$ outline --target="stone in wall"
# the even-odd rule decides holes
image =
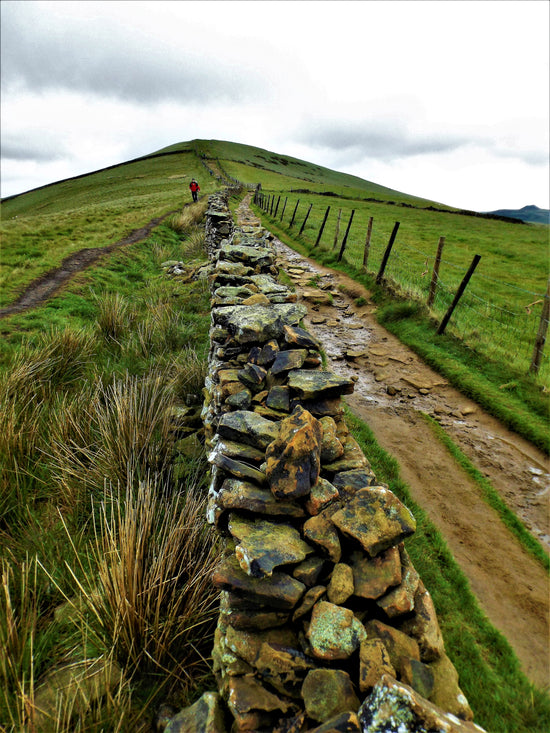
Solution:
[[[321,368],[320,343],[299,325],[306,311],[278,281],[270,235],[259,226],[231,227],[219,200],[210,201],[207,230],[211,260],[212,318],[209,370],[202,413],[211,466],[208,518],[225,538],[226,550],[212,581],[221,591],[220,613],[213,653],[214,669],[227,717],[227,732],[393,731],[375,726],[399,709],[399,731],[405,733],[440,720],[452,731],[468,730],[472,714],[458,684],[458,676],[446,654],[433,604],[406,552],[404,540],[416,531],[414,516],[386,486],[380,485],[362,451],[344,423],[341,397],[353,391],[354,383]]]

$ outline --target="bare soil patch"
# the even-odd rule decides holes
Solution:
[[[550,544],[549,495],[550,462],[542,452],[512,432],[455,389],[375,321],[375,309],[367,290],[341,273],[322,267],[275,240],[280,266],[293,280],[299,301],[308,306],[307,327],[323,343],[331,370],[357,380],[354,394],[345,399],[352,410],[371,427],[379,444],[399,462],[402,477],[410,487],[412,496],[438,528],[469,581],[472,590],[490,621],[508,639],[529,679],[542,688],[549,688],[550,651],[549,646],[549,578],[543,567],[526,552],[481,495],[480,490],[434,436],[421,413],[431,414],[444,428],[472,463],[485,475],[513,511],[548,551]],[[241,211],[244,223],[253,216],[245,206]],[[366,303],[358,308],[354,301],[361,296]]]
[[[154,228],[160,224],[166,217],[177,212],[171,211],[158,218],[154,218],[143,227],[133,230],[130,234],[114,243],[101,247],[83,249],[65,258],[60,266],[51,270],[32,282],[14,302],[4,308],[0,309],[0,318],[23,312],[28,309],[42,304],[50,298],[77,273],[82,271],[99,260],[103,256],[125,245],[133,244],[146,238]]]

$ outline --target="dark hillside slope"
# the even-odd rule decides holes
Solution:
[[[523,206],[521,209],[501,209],[487,213],[493,215],[504,216],[509,218],[516,219],[529,223],[545,224],[550,225],[550,209],[542,209],[534,205]]]

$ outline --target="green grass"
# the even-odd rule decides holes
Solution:
[[[214,683],[208,663],[216,617],[217,596],[208,582],[218,555],[215,542],[204,525],[206,458],[198,439],[192,456],[179,448],[171,410],[196,400],[204,382],[210,316],[207,284],[169,279],[159,265],[166,259],[201,262],[206,256],[198,227],[190,221],[183,235],[162,224],[150,238],[113,253],[75,278],[45,306],[1,320],[3,336],[0,352],[0,641],[0,720],[14,730],[146,730],[159,700],[183,708]],[[95,700],[84,670],[99,669],[102,697]]]
[[[436,295],[431,311],[433,318],[440,322],[475,254],[481,254],[481,260],[467,289],[447,328],[449,332],[460,337],[466,344],[490,358],[504,360],[527,374],[536,337],[549,270],[548,227],[510,223],[443,211],[428,210],[425,202],[408,202],[395,197],[390,201],[367,201],[364,193],[358,189],[351,190],[346,197],[326,197],[314,192],[305,194],[291,192],[291,184],[288,182],[283,194],[288,200],[283,222],[261,211],[268,227],[275,224],[296,241],[309,204],[314,204],[300,240],[310,252],[316,240],[327,206],[332,207],[318,250],[331,251],[337,256],[352,210],[355,210],[344,256],[347,262],[358,269],[362,268],[365,239],[369,217],[374,219],[367,266],[369,273],[377,274],[395,222],[399,221],[400,225],[384,276],[409,296],[426,304],[439,236],[446,237]],[[541,367],[539,381],[550,387],[550,360],[547,354]],[[342,214],[337,248],[332,250],[338,209]],[[293,227],[288,226],[298,199],[300,203]],[[280,193],[277,185],[272,181],[265,193]]]
[[[396,496],[413,512],[417,522],[416,532],[405,544],[415,567],[432,596],[445,641],[446,650],[458,671],[460,684],[475,714],[475,721],[493,733],[539,733],[550,725],[550,699],[548,694],[531,685],[521,671],[519,662],[505,639],[489,622],[481,611],[465,577],[438,531],[428,518],[426,512],[415,503],[405,482],[401,479],[398,463],[378,445],[374,435],[368,426],[346,409],[346,421],[367,457],[379,481],[387,483]]]
[[[215,189],[215,182],[209,178],[194,154],[188,151],[177,155],[153,157],[40,189],[2,201],[1,208],[2,258],[0,268],[0,307],[7,305],[35,278],[60,264],[64,258],[84,248],[95,248],[112,244],[153,219],[173,210],[181,210],[191,199],[188,188],[190,177],[197,177],[201,183],[201,194],[206,195]]]
[[[491,357],[468,346],[462,339],[450,332],[438,336],[436,332],[438,323],[422,302],[405,295],[399,290],[378,285],[373,274],[364,272],[362,267],[352,264],[345,258],[339,263],[334,250],[313,249],[310,243],[296,237],[296,231],[287,229],[260,212],[264,218],[266,226],[284,242],[302,254],[315,258],[323,264],[346,273],[367,288],[378,307],[376,315],[379,322],[419,355],[429,365],[446,378],[455,387],[473,400],[515,432],[524,437],[546,453],[550,453],[550,432],[549,427],[550,403],[548,390],[542,382],[517,367],[515,363],[499,357],[493,353]]]

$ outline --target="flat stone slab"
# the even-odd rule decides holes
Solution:
[[[220,325],[228,330],[238,344],[263,343],[272,339],[279,339],[283,334],[283,325],[296,325],[307,313],[307,307],[291,303],[285,304],[273,304],[269,306],[252,305],[248,306],[224,306],[213,309],[212,316],[215,324]]]
[[[314,549],[301,539],[299,531],[292,526],[282,523],[276,523],[261,519],[250,520],[238,514],[231,514],[228,523],[228,529],[237,543],[235,554],[242,569],[249,575],[256,577],[262,577],[271,576],[275,568],[284,565],[302,562]]]
[[[217,503],[221,509],[232,510],[245,510],[268,516],[276,516],[301,518],[305,516],[305,510],[299,504],[292,501],[284,501],[276,499],[268,488],[263,488],[250,482],[229,478],[223,482],[217,498]]]
[[[288,386],[297,393],[301,399],[312,400],[317,399],[321,397],[326,398],[339,396],[343,394],[349,394],[353,393],[354,387],[354,382],[350,379],[336,375],[335,373],[329,371],[313,370],[298,370],[289,371],[288,380]]]
[[[332,516],[332,521],[344,535],[351,537],[357,540],[368,554],[372,557],[397,544],[415,532],[417,521],[405,505],[401,503],[393,493],[384,487],[370,487],[359,490],[346,505]]]
[[[293,609],[300,600],[306,589],[305,585],[285,573],[275,571],[269,578],[255,578],[248,575],[241,567],[236,557],[231,555],[213,572],[212,581],[215,586],[222,590],[237,591],[245,595],[250,602],[271,606],[274,609]]]
[[[268,419],[263,417],[252,411],[241,410],[223,414],[218,425],[218,433],[223,438],[265,449],[279,434],[279,425]]]

